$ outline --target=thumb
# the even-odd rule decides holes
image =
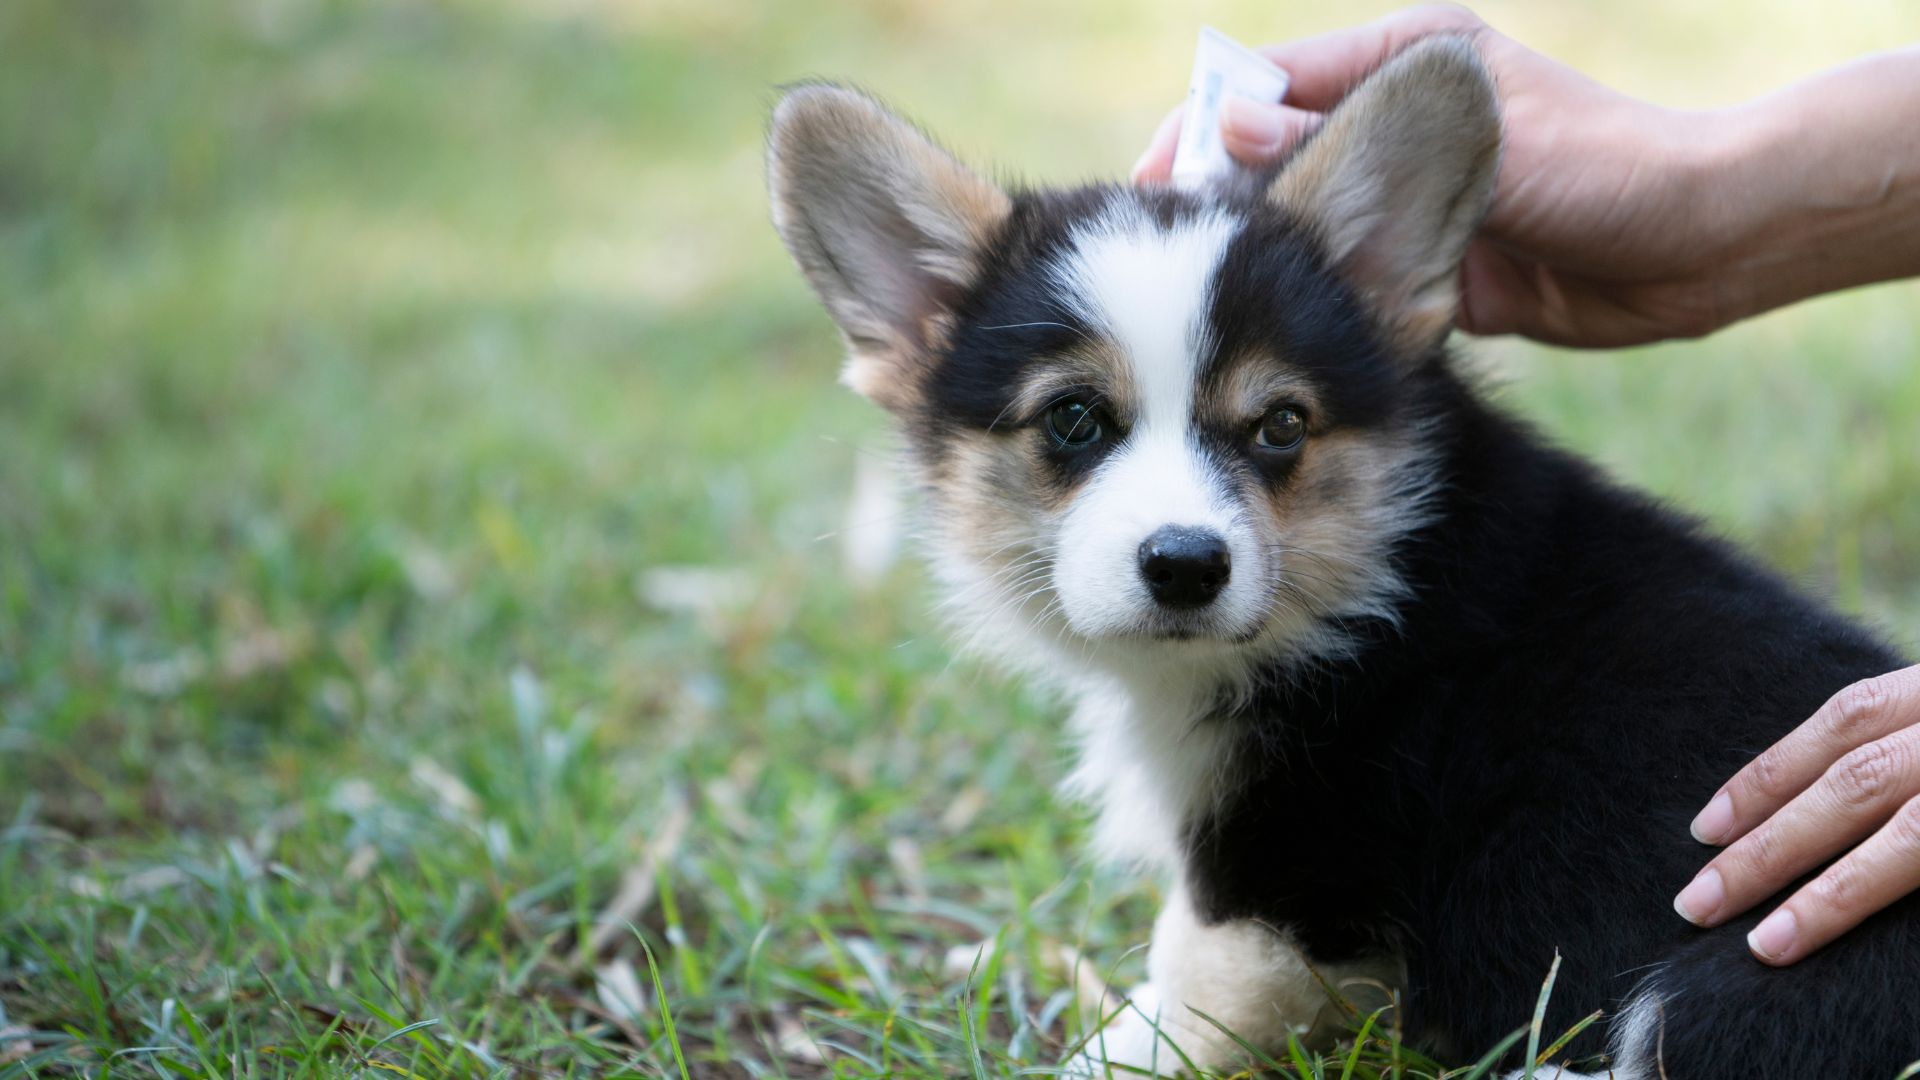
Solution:
[[[1242,163],[1255,166],[1267,164],[1282,156],[1323,122],[1323,115],[1283,105],[1271,105],[1239,97],[1227,97],[1221,115],[1221,131],[1223,143],[1229,154]]]

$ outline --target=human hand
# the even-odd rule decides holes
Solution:
[[[1565,346],[1606,347],[1707,333],[1735,317],[1716,294],[1717,236],[1705,207],[1703,176],[1735,125],[1713,115],[1664,109],[1622,95],[1505,37],[1463,7],[1439,5],[1406,9],[1370,24],[1258,50],[1292,77],[1285,104],[1273,106],[1231,98],[1222,113],[1223,141],[1237,160],[1256,166],[1281,158],[1368,73],[1412,42],[1438,32],[1470,35],[1493,76],[1502,101],[1505,143],[1492,208],[1464,261],[1459,326],[1477,334],[1515,333]],[[1161,126],[1133,172],[1135,183],[1164,183],[1169,177],[1182,111],[1176,110]]]
[[[1749,934],[1749,947],[1763,962],[1785,966],[1805,957],[1886,906],[1920,888],[1920,664],[1851,686],[1832,697],[1814,716],[1739,771],[1696,818],[1691,831],[1701,842],[1727,845],[1675,899],[1681,915],[1704,927],[1724,923],[1837,854],[1845,854],[1776,909]]]

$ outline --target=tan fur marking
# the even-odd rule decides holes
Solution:
[[[1074,388],[1087,388],[1101,395],[1110,411],[1122,419],[1134,414],[1139,407],[1139,393],[1134,379],[1132,366],[1115,345],[1102,340],[1094,340],[1032,363],[1022,379],[1009,410],[1009,416],[1032,416],[1062,393]]]
[[[1303,411],[1311,424],[1319,412],[1319,397],[1311,382],[1282,361],[1258,353],[1229,358],[1222,373],[1196,403],[1197,417],[1202,424],[1224,429],[1250,428],[1278,404],[1285,403]]]
[[[1309,439],[1293,477],[1279,488],[1263,488],[1262,502],[1273,519],[1278,548],[1279,604],[1304,605],[1317,614],[1338,610],[1354,596],[1368,592],[1387,563],[1387,549],[1416,524],[1409,516],[1419,512],[1419,501],[1398,493],[1429,453],[1405,438],[1342,430]]]

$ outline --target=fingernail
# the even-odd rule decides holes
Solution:
[[[1723,792],[1716,795],[1691,823],[1690,830],[1694,838],[1701,843],[1715,845],[1723,843],[1734,826],[1734,815],[1729,794]]]
[[[1278,149],[1284,130],[1281,114],[1276,107],[1262,105],[1248,99],[1230,96],[1225,101],[1222,113],[1222,130],[1253,151],[1273,151]]]
[[[1749,947],[1757,955],[1766,960],[1780,960],[1793,946],[1797,930],[1797,919],[1790,909],[1780,908],[1764,919],[1748,936]]]
[[[1723,879],[1717,869],[1710,867],[1704,870],[1677,895],[1674,901],[1674,908],[1682,917],[1697,925],[1706,925],[1706,920],[1712,917],[1723,903],[1725,895]]]

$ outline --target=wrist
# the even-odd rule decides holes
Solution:
[[[1920,52],[1873,57],[1745,104],[1703,115],[1694,168],[1697,212],[1708,236],[1706,268],[1722,324],[1829,291],[1920,272],[1920,153],[1906,126],[1920,105]]]
[[[1679,136],[1685,141],[1682,189],[1687,192],[1688,218],[1697,224],[1698,257],[1694,265],[1713,312],[1710,329],[1722,327],[1758,312],[1757,276],[1765,273],[1771,254],[1777,253],[1778,229],[1791,212],[1785,175],[1780,167],[1785,131],[1778,112],[1752,103],[1689,113]]]
[[[1689,144],[1685,188],[1692,193],[1691,208],[1702,234],[1703,264],[1721,265],[1766,234],[1769,220],[1782,211],[1777,153],[1780,140],[1778,114],[1749,104],[1689,113],[1690,122],[1683,136]]]

